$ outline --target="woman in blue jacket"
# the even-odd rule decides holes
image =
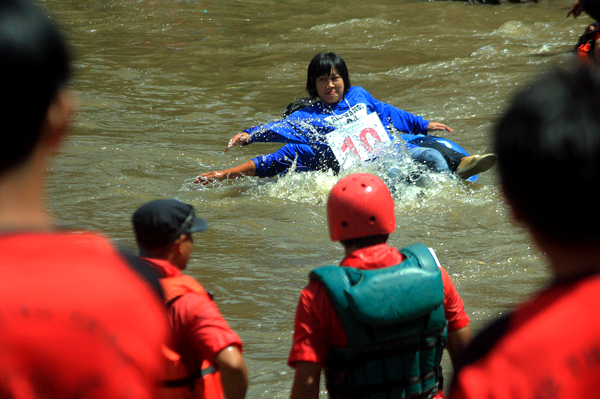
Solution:
[[[256,157],[238,166],[220,171],[211,171],[198,176],[195,181],[205,183],[246,176],[271,177],[287,171],[295,163],[296,171],[323,170],[332,170],[336,173],[351,166],[354,162],[371,160],[377,157],[378,150],[386,143],[394,139],[390,132],[390,128],[406,133],[422,136],[429,131],[454,131],[440,122],[430,122],[422,118],[375,99],[363,87],[351,86],[346,64],[336,53],[318,53],[309,64],[306,88],[311,98],[320,100],[309,106],[296,111],[282,120],[251,128],[235,135],[229,142],[225,151],[237,145],[245,145],[257,142],[278,142],[286,144],[274,153]],[[407,141],[406,146],[413,159],[423,163],[434,170],[456,172],[460,177],[466,178],[491,168],[495,161],[495,156],[491,154],[466,157],[464,154],[447,152],[443,154],[437,149],[411,144]]]

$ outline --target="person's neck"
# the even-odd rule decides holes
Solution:
[[[568,280],[596,273],[600,273],[600,247],[592,244],[582,245],[564,245],[550,244],[546,245],[538,241],[540,247],[546,254],[550,264],[549,267],[555,280]]]
[[[384,244],[386,244],[387,240],[387,238],[380,240],[374,240],[370,242],[361,245],[353,244],[348,244],[344,245],[344,253],[345,257],[349,256],[350,255],[356,251],[366,248],[377,246]]]
[[[325,106],[331,109],[335,108],[339,104],[345,101],[345,94],[339,101],[331,103],[327,103],[320,98],[319,99],[320,102]]]
[[[34,158],[25,163],[0,175],[0,231],[49,230],[53,229],[53,222],[46,208],[44,188],[46,165],[43,161]]]
[[[166,261],[170,263],[178,269],[180,270],[184,270],[186,265],[181,263],[169,246],[168,248],[162,248],[153,250],[143,249],[141,248],[139,253],[141,257],[153,259],[157,259]]]
[[[600,251],[593,249],[595,250],[584,251],[579,254],[575,255],[574,252],[566,253],[557,256],[556,251],[548,255],[550,262],[550,269],[553,274],[555,280],[559,281],[564,280],[574,279],[588,275],[600,273]]]

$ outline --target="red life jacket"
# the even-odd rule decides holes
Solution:
[[[166,345],[163,348],[163,354],[167,360],[167,365],[162,388],[159,393],[159,398],[170,399],[222,399],[223,395],[220,374],[213,365],[206,360],[203,361],[200,370],[190,372],[182,361],[181,356]],[[201,297],[203,302],[212,300],[210,296],[196,280],[189,276],[168,277],[160,279],[161,284],[164,291],[166,305],[171,306],[181,296],[187,293],[195,293]]]
[[[600,350],[600,322],[593,311],[600,306],[600,274],[558,282],[538,293],[531,299],[503,317],[498,319],[478,333],[474,339],[461,355],[454,370],[455,380],[450,393],[451,399],[480,398],[519,398],[523,399],[544,398],[567,399],[596,397],[600,372],[599,354]]]
[[[159,346],[166,340],[168,328],[163,307],[158,298],[116,248],[102,236],[92,233],[66,232],[3,232],[0,236],[0,263],[2,270],[0,284],[0,398],[68,398],[83,397],[87,399],[111,398],[150,399],[155,397],[155,384],[161,373],[163,364]]]

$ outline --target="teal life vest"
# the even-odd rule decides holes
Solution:
[[[331,398],[430,398],[442,389],[443,381],[440,363],[447,340],[447,324],[444,313],[444,290],[441,273],[436,259],[425,245],[415,244],[400,250],[408,258],[396,266],[370,270],[360,270],[350,267],[326,266],[313,270],[310,274],[310,279],[323,284],[344,326],[348,339],[348,346],[334,349],[329,353],[325,370],[327,389]]]

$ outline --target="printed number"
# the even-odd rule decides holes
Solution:
[[[350,137],[346,137],[341,148],[343,154],[344,153],[347,151],[353,151],[357,156],[358,154],[358,152],[351,138]]]
[[[360,135],[360,139],[363,144],[363,145],[368,152],[371,152],[373,149],[370,144],[367,138],[367,134],[370,134],[375,140],[375,142],[379,142],[382,140],[381,139],[377,132],[372,128],[366,128],[361,131]]]

